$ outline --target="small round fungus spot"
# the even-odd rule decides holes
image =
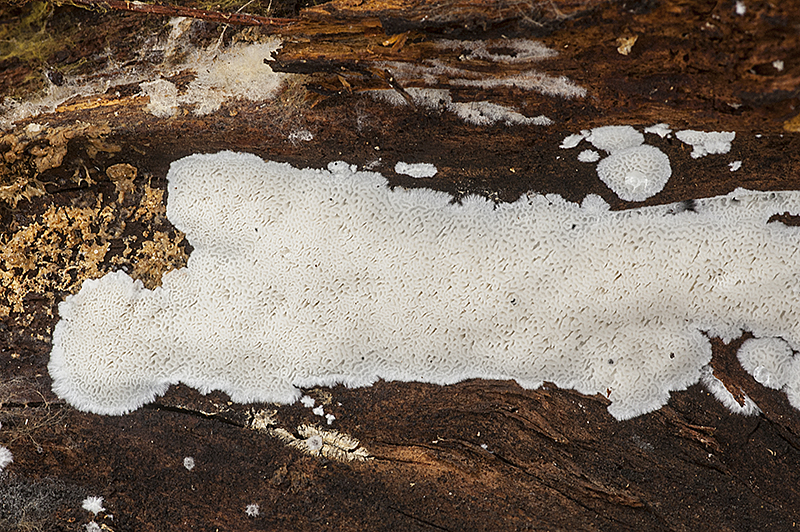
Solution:
[[[643,201],[661,191],[671,176],[672,171],[668,157],[657,148],[647,145],[624,149],[613,154],[599,163],[597,167],[597,172],[600,179],[624,201]]]
[[[195,461],[193,457],[185,457],[183,461],[183,464],[186,469],[190,471],[195,467]]]
[[[257,504],[251,504],[246,507],[245,512],[249,517],[257,517],[259,514],[259,505]]]
[[[321,451],[323,447],[324,443],[322,437],[319,435],[315,434],[306,439],[306,443],[309,451],[316,453]]]

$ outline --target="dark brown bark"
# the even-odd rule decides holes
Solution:
[[[645,204],[658,204],[723,194],[740,187],[764,190],[800,189],[800,140],[798,136],[800,3],[746,3],[747,13],[737,16],[733,3],[692,0],[668,2],[407,2],[330,2],[300,12],[296,25],[278,30],[285,41],[274,68],[304,75],[268,103],[229,102],[213,115],[157,118],[145,111],[148,100],[135,84],[67,102],[52,113],[21,122],[0,137],[0,216],[2,231],[0,354],[0,443],[14,452],[14,462],[0,477],[0,523],[8,529],[77,530],[92,517],[79,506],[84,495],[103,495],[107,511],[94,519],[113,531],[211,530],[792,530],[800,520],[800,415],[779,391],[762,388],[737,363],[734,346],[713,341],[715,373],[733,393],[749,395],[765,413],[747,418],[731,414],[699,385],[675,394],[662,410],[620,423],[606,412],[607,399],[548,386],[530,392],[512,382],[470,381],[451,386],[382,382],[364,389],[316,389],[306,392],[337,417],[333,428],[358,439],[373,459],[347,462],[305,455],[257,427],[266,414],[291,433],[304,423],[325,423],[303,406],[237,405],[218,392],[206,396],[176,385],[162,399],[126,416],[108,417],[80,413],[53,396],[46,368],[58,303],[87,279],[123,267],[152,287],[164,271],[184,265],[190,249],[165,218],[163,194],[168,163],[189,153],[233,149],[302,166],[322,167],[339,158],[362,167],[380,157],[391,185],[433,187],[460,197],[471,192],[508,202],[526,191],[557,193],[574,202],[593,192],[617,208],[629,207],[600,183],[592,165],[579,165],[559,144],[566,135],[601,125],[670,123],[671,127],[738,132],[730,156],[693,159],[677,139],[647,140],[669,152],[674,174],[664,190]],[[586,97],[567,100],[513,88],[464,88],[443,77],[436,82],[460,101],[490,100],[554,120],[552,126],[470,126],[448,113],[410,107],[392,108],[361,93],[368,89],[404,90],[425,85],[423,78],[398,80],[384,61],[420,65],[430,58],[460,68],[462,51],[436,49],[434,40],[483,38],[534,37],[560,54],[533,67],[552,76],[565,75],[588,91]],[[101,71],[102,41],[113,43],[112,54],[140,65],[152,60],[134,53],[148,35],[164,33],[164,21],[131,13],[96,13],[62,5],[49,16],[47,30],[68,31],[62,21],[85,22],[85,29],[69,36],[86,47],[50,52],[44,61],[5,57],[2,94],[12,94],[14,80],[46,71]],[[391,172],[395,160],[433,162],[440,173],[420,182]],[[195,37],[203,45],[218,40],[224,25],[208,22]],[[487,77],[518,73],[519,65],[494,63],[484,68]],[[299,127],[314,133],[312,142],[292,142],[287,137]],[[28,6],[23,5],[0,16],[21,23]],[[184,73],[170,79],[183,87],[194,75]],[[260,516],[248,518],[243,509],[259,503]],[[40,510],[18,511],[30,500],[39,501]],[[742,169],[731,173],[728,160],[743,160]],[[182,464],[188,455],[197,463],[190,472]],[[43,126],[37,134],[25,129],[31,121]],[[634,40],[627,56],[617,50]]]

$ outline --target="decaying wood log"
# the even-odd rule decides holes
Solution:
[[[0,57],[0,93],[25,102],[41,96],[44,88],[72,96],[8,125],[0,135],[0,440],[15,458],[0,476],[0,529],[81,530],[92,520],[104,530],[738,530],[792,530],[800,521],[800,415],[781,392],[760,387],[736,362],[736,344],[713,341],[715,374],[735,396],[752,398],[764,413],[754,417],[733,416],[700,385],[673,394],[666,408],[618,423],[606,412],[607,399],[549,386],[525,391],[512,381],[469,381],[450,386],[388,382],[361,389],[321,388],[305,392],[336,418],[332,426],[303,405],[238,405],[219,392],[203,396],[181,384],[156,402],[125,416],[109,417],[79,413],[51,393],[47,365],[58,303],[85,280],[121,268],[153,288],[165,271],[183,266],[192,250],[165,217],[165,175],[170,162],[189,153],[233,149],[300,166],[323,167],[333,159],[378,169],[395,186],[425,186],[461,196],[475,193],[508,202],[531,190],[579,201],[588,193],[600,194],[614,209],[630,207],[599,182],[594,169],[558,146],[567,135],[600,125],[627,124],[642,127],[664,122],[676,128],[738,132],[729,157],[692,159],[689,148],[673,138],[647,141],[669,152],[674,174],[664,190],[644,204],[660,204],[727,193],[738,186],[763,190],[800,189],[799,3],[681,1],[508,1],[339,0],[295,10],[296,3],[233,3],[224,9],[193,2],[173,2],[175,15],[221,12],[262,20],[291,19],[292,23],[242,28],[206,16],[195,22],[109,9],[103,12],[37,2],[0,7],[0,19],[17,47]],[[227,99],[216,112],[200,116],[183,103],[166,116],[154,116],[141,76],[166,80],[184,95],[199,72],[174,68],[195,50],[263,40],[282,38],[282,47],[269,62],[275,71],[292,74],[274,100]],[[528,118],[546,116],[551,125],[469,124],[448,106],[419,104],[419,90],[439,91],[456,103],[488,102]],[[434,162],[440,173],[420,181],[392,172],[395,161]],[[105,511],[95,515],[81,508],[82,499],[102,495]],[[558,55],[517,46],[533,39]],[[6,102],[4,117],[27,107]]]

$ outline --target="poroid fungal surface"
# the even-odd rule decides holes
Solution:
[[[205,393],[222,389],[236,402],[292,402],[302,397],[299,388],[332,385],[367,386],[379,379],[449,384],[470,378],[513,379],[528,389],[547,381],[588,394],[602,393],[610,399],[609,411],[616,419],[627,419],[662,407],[671,393],[697,382],[711,355],[709,336],[729,342],[746,330],[758,338],[781,338],[780,351],[769,357],[754,350],[746,359],[770,372],[770,386],[795,384],[797,365],[786,360],[800,349],[800,229],[767,220],[780,213],[800,214],[800,193],[736,191],[723,197],[695,200],[692,211],[668,205],[613,212],[598,196],[588,196],[580,206],[553,195],[527,194],[514,203],[496,204],[472,195],[455,204],[449,194],[422,189],[390,189],[381,174],[355,171],[348,164],[331,164],[328,170],[299,169],[246,154],[225,152],[187,157],[173,163],[168,175],[168,217],[195,248],[186,267],[166,274],[160,287],[150,291],[121,271],[84,283],[80,291],[60,304],[49,367],[55,393],[81,410],[118,415],[134,410],[180,381]]]

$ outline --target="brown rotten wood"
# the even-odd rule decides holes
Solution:
[[[46,368],[58,302],[88,279],[122,267],[153,288],[165,271],[184,265],[191,249],[164,217],[165,175],[170,162],[189,153],[233,148],[297,165],[319,167],[339,158],[360,166],[378,161],[393,186],[427,186],[462,196],[473,192],[506,202],[529,190],[580,200],[588,193],[600,194],[615,208],[628,208],[598,181],[593,166],[576,163],[573,152],[557,147],[566,135],[598,125],[671,123],[672,127],[738,131],[731,154],[694,160],[676,139],[647,139],[669,153],[674,173],[665,190],[646,204],[664,203],[726,193],[738,186],[765,190],[800,189],[800,140],[796,131],[800,66],[794,61],[800,12],[797,2],[747,4],[746,15],[736,15],[733,3],[688,0],[672,2],[335,2],[300,12],[297,25],[280,29],[285,40],[275,66],[304,74],[273,102],[229,102],[213,115],[157,118],[145,111],[148,101],[136,84],[70,100],[45,116],[23,121],[0,135],[0,310],[0,444],[12,449],[14,461],[0,477],[0,529],[80,530],[90,519],[113,531],[208,530],[792,530],[800,520],[800,417],[782,392],[761,387],[737,363],[734,345],[712,342],[714,372],[735,395],[752,397],[765,413],[749,418],[732,415],[699,385],[673,394],[666,408],[622,423],[606,413],[607,399],[552,387],[524,391],[512,381],[469,381],[450,386],[385,382],[363,389],[322,388],[305,391],[337,419],[331,427],[358,440],[358,446],[332,437],[327,456],[306,456],[296,444],[302,424],[328,425],[304,406],[236,405],[220,392],[205,396],[178,385],[157,401],[126,416],[110,417],[80,413],[53,396]],[[393,89],[385,61],[419,65],[433,58],[464,68],[461,52],[437,50],[434,40],[536,37],[560,55],[531,65],[548,75],[565,75],[588,90],[587,97],[566,100],[514,89],[455,88],[445,76],[438,82],[463,101],[489,100],[556,121],[549,127],[468,126],[446,112],[385,106],[360,93],[365,89],[401,90],[425,84],[423,79],[405,80]],[[139,53],[149,39],[163,36],[165,21],[138,13],[96,12],[61,5],[46,20],[45,31],[69,34],[72,45],[50,52],[43,62],[3,58],[3,78],[50,70],[88,69],[101,78],[108,59],[143,68],[158,60]],[[440,174],[422,182],[391,172],[396,160],[434,162]],[[225,24],[207,21],[193,37],[199,46],[216,43]],[[94,517],[79,506],[86,495],[104,496],[106,511]],[[513,73],[519,66],[498,63],[483,69],[489,77]],[[262,30],[229,31],[236,40],[258,38]],[[314,133],[312,142],[290,140],[299,128]],[[169,78],[180,88],[191,82],[192,71]],[[362,447],[373,459],[345,461]],[[22,22],[20,11],[11,10],[0,18]],[[257,518],[244,513],[248,504],[260,505]],[[731,173],[728,160],[743,160],[742,169]],[[194,457],[194,469],[184,468],[185,457]],[[626,56],[617,49],[634,41]]]
[[[297,21],[292,19],[267,17],[236,12],[232,13],[223,13],[216,11],[166,4],[152,4],[143,2],[126,0],[63,0],[60,5],[71,5],[98,10],[108,10],[125,11],[149,15],[176,17],[186,17],[213,22],[242,26],[280,27],[289,25]]]

